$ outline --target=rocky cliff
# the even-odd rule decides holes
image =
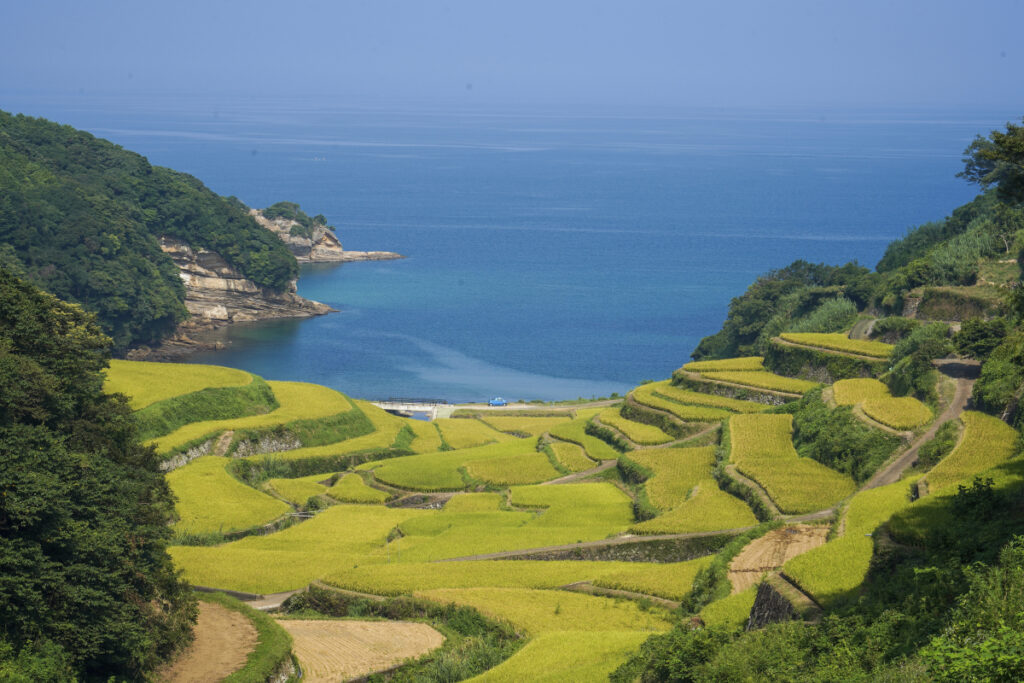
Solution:
[[[322,225],[315,225],[312,229],[312,235],[308,237],[295,233],[299,223],[286,218],[267,219],[260,210],[251,209],[250,213],[260,225],[276,234],[285,244],[300,262],[343,262],[399,259],[404,257],[398,253],[383,251],[346,251],[332,230]]]
[[[220,348],[222,343],[197,341],[193,336],[230,323],[249,322],[279,318],[306,318],[324,314],[335,310],[324,304],[309,300],[297,295],[294,281],[287,291],[279,292],[259,286],[244,277],[215,252],[200,248],[195,248],[182,241],[164,237],[159,240],[161,249],[169,255],[178,268],[186,290],[185,306],[191,315],[190,319],[179,325],[174,335],[155,350],[143,347],[128,354],[133,358],[168,358],[182,355],[196,348]]]

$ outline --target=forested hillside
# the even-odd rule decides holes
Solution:
[[[0,589],[0,679],[21,681],[139,679],[189,639],[195,608],[186,586],[179,581],[166,551],[173,501],[152,449],[142,447],[125,398],[102,393],[103,369],[107,365],[109,340],[98,328],[92,315],[20,281],[0,267]]]
[[[282,291],[297,274],[297,262],[280,240],[257,224],[240,201],[215,194],[192,176],[149,164],[146,158],[82,131],[40,119],[0,112],[0,263],[65,301],[77,302],[96,314],[101,327],[113,340],[115,351],[158,341],[186,317],[183,287],[174,264],[159,248],[158,237],[172,237],[217,253],[255,284]]]

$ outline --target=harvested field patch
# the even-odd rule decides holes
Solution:
[[[333,683],[388,669],[407,659],[421,656],[441,646],[446,638],[427,624],[411,622],[390,621],[322,620],[297,620],[279,619],[278,623],[291,634],[294,641],[293,650],[297,657],[303,672],[303,681],[310,683]]]
[[[192,683],[196,681],[213,681],[220,680],[241,669],[246,663],[249,654],[256,647],[258,636],[256,628],[243,614],[217,604],[200,600],[198,621],[194,629],[195,638],[191,645],[169,665],[157,673],[157,679],[166,683]]]
[[[757,584],[763,574],[782,567],[787,561],[812,549],[824,544],[829,531],[828,526],[800,524],[776,529],[751,542],[734,558],[729,567],[729,578],[733,588],[733,593],[739,593]]]

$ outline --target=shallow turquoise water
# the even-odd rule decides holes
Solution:
[[[664,378],[684,362],[701,337],[718,330],[729,304],[757,275],[795,260],[876,263],[887,243],[913,225],[942,217],[975,193],[956,177],[961,151],[975,134],[1001,126],[1013,113],[962,111],[746,111],[456,112],[392,107],[362,108],[322,103],[10,99],[2,108],[40,115],[81,127],[146,155],[153,162],[193,173],[221,194],[233,194],[256,207],[287,198],[329,218],[346,248],[395,250],[409,257],[402,261],[305,267],[299,293],[337,307],[341,312],[313,320],[270,323],[233,329],[228,351],[197,355],[193,360],[241,367],[271,378],[320,382],[361,397],[413,396],[475,401],[495,394],[513,398],[562,399],[622,392],[646,378]]]

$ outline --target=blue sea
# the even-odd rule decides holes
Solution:
[[[465,401],[489,398],[558,400],[621,393],[645,379],[664,378],[686,361],[700,338],[719,330],[730,304],[758,275],[798,259],[836,264],[854,260],[873,268],[889,242],[917,224],[942,218],[977,192],[957,177],[962,151],[976,134],[1001,127],[1020,112],[958,110],[702,109],[558,109],[524,106],[482,109],[302,100],[5,96],[0,108],[69,123],[145,155],[153,163],[192,173],[217,192],[259,208],[281,200],[298,201],[309,214],[324,213],[347,249],[398,251],[406,260],[303,267],[298,292],[340,312],[314,319],[241,326],[228,331],[229,350],[194,355],[190,361],[236,366],[269,378],[318,382],[361,398],[418,397]]]

